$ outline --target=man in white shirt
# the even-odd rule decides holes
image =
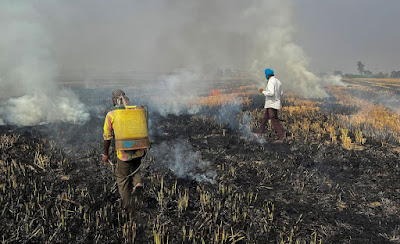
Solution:
[[[269,119],[271,120],[271,124],[279,138],[278,142],[284,138],[283,130],[278,117],[278,110],[282,108],[281,101],[281,95],[283,94],[281,86],[281,82],[276,78],[274,76],[274,72],[270,69],[266,69],[265,74],[268,81],[267,86],[265,90],[259,88],[259,92],[265,95],[266,98],[264,107],[265,111],[258,133],[254,134],[258,137],[263,133],[266,125]]]

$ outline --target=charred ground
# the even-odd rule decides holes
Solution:
[[[102,117],[94,115],[86,125],[57,124],[29,127],[1,126],[1,210],[0,230],[4,243],[94,243],[126,243],[134,240],[138,243],[176,243],[180,242],[231,243],[294,243],[298,241],[310,243],[378,243],[399,242],[400,220],[398,216],[400,204],[399,192],[400,156],[395,144],[382,143],[369,137],[359,148],[346,148],[339,142],[334,144],[331,133],[316,133],[319,129],[312,126],[317,124],[321,127],[332,125],[338,136],[340,128],[335,125],[335,114],[330,107],[342,106],[341,112],[351,114],[356,109],[330,100],[321,101],[320,110],[311,110],[305,113],[283,111],[280,116],[288,138],[283,144],[273,144],[275,134],[268,130],[263,141],[256,140],[249,135],[257,127],[262,113],[263,97],[250,96],[251,102],[240,107],[240,112],[223,111],[224,119],[220,115],[226,106],[203,107],[196,115],[173,115],[163,116],[151,112],[153,147],[144,161],[143,178],[146,188],[143,207],[133,214],[126,213],[120,206],[111,171],[111,167],[100,162]],[[160,155],[154,152],[163,141],[173,148],[176,143],[186,144],[187,153],[199,152],[200,157],[194,158],[207,163],[206,168],[192,174],[201,174],[210,171],[215,173],[214,183],[199,182],[189,177],[177,177]],[[104,114],[107,110],[105,100],[93,100],[97,104],[103,104],[98,111]],[[284,105],[289,106],[294,102],[287,98]],[[354,138],[354,131],[350,130],[348,136]],[[301,127],[308,123],[310,128]]]

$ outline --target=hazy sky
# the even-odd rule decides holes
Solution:
[[[187,62],[194,62],[200,52],[205,54],[204,59],[218,53],[217,49],[208,53],[202,51],[202,47],[216,42],[221,49],[221,53],[234,49],[237,54],[223,57],[226,59],[237,60],[251,50],[251,45],[241,44],[252,42],[251,30],[244,34],[229,32],[230,25],[237,27],[240,23],[227,23],[220,19],[233,19],[241,2],[237,1],[231,6],[225,3],[221,4],[217,1],[205,1],[196,8],[177,0],[152,0],[142,4],[138,1],[107,1],[103,0],[69,1],[44,1],[37,5],[46,27],[49,28],[54,45],[51,50],[57,63],[64,69],[105,67],[115,70],[130,62],[131,57],[140,57],[143,63]],[[292,36],[293,42],[303,48],[310,63],[309,69],[314,72],[327,72],[337,70],[356,73],[356,64],[359,59],[373,72],[390,72],[394,69],[400,71],[400,0],[336,0],[332,1],[310,0],[283,1],[293,3],[290,14],[294,32]],[[265,10],[265,15],[287,14],[287,6],[278,2],[271,4],[270,13]],[[164,55],[148,55],[149,49],[160,48],[156,52]],[[250,0],[242,3],[244,8],[251,2],[258,2]],[[204,38],[205,35],[215,36],[215,39]],[[199,48],[193,54],[191,49],[196,46]],[[216,36],[221,29],[225,34]],[[79,58],[74,57],[74,53],[80,54]],[[169,45],[164,50],[163,45]],[[181,39],[180,34],[186,37]]]
[[[359,59],[366,65],[365,69],[369,69],[374,72],[391,72],[393,69],[400,70],[400,0],[386,0],[382,1],[372,0],[336,0],[332,1],[310,0],[302,0],[300,1],[293,1],[295,5],[293,13],[296,27],[295,40],[304,50],[310,59],[310,69],[313,71],[328,71],[337,69],[346,72],[356,72],[356,63]]]

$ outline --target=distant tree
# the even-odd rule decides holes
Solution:
[[[357,70],[358,70],[360,74],[364,74],[365,70],[364,69],[365,65],[360,61],[358,61],[357,64]]]
[[[333,72],[333,75],[338,76],[343,76],[343,75],[342,71],[339,71],[337,70]]]
[[[391,78],[400,78],[400,71],[392,71],[390,75]]]
[[[368,77],[372,77],[373,75],[373,73],[372,72],[368,70],[364,70],[364,75]]]
[[[385,78],[388,76],[386,75],[381,72],[380,72],[373,77],[378,78]]]
[[[347,73],[343,76],[346,78],[351,78],[349,79],[358,78],[365,78],[365,76],[364,75],[356,74],[349,74]]]

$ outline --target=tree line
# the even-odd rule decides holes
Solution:
[[[364,64],[360,61],[358,61],[357,64],[357,68],[358,74],[344,74],[340,71],[334,71],[334,75],[339,75],[346,78],[400,78],[400,70],[398,71],[393,70],[391,73],[384,73],[380,72],[375,74],[373,73],[369,70],[365,69],[365,64]]]

